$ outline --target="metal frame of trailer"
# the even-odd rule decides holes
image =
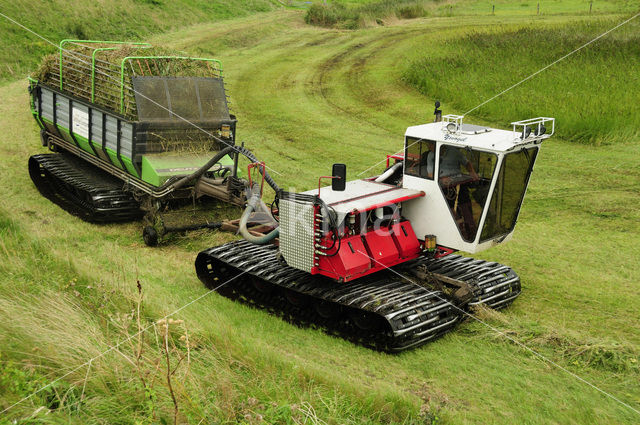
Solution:
[[[153,123],[129,120],[123,116],[51,87],[30,79],[31,104],[32,114],[43,130],[56,138],[53,143],[77,155],[144,192],[161,198],[163,194],[154,192],[155,186],[143,180],[141,167],[142,157],[146,152],[139,147],[144,145],[144,137],[148,131],[163,131]],[[235,118],[227,122],[231,129],[231,138],[224,140],[230,146],[235,146]],[[188,122],[179,127],[191,126]],[[199,126],[199,131],[208,129]],[[209,130],[219,126],[213,125]],[[43,145],[47,144],[45,139]]]

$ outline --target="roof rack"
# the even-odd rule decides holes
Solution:
[[[461,129],[464,116],[462,115],[447,114],[442,117],[444,125],[443,126],[443,130],[449,131],[451,133],[458,133]],[[453,124],[454,126],[450,125]]]
[[[539,117],[513,122],[511,123],[515,137],[521,140],[525,140],[529,138],[547,138],[553,135],[555,130],[555,118],[545,117]],[[548,126],[544,124],[551,122],[551,131],[548,133]]]

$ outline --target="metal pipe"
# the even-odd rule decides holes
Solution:
[[[375,182],[383,182],[391,176],[398,168],[402,166],[403,162],[398,162],[395,164],[387,170],[381,175],[375,179]]]

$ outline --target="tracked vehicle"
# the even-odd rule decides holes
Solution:
[[[46,61],[37,78],[31,78],[29,84],[31,111],[41,129],[42,144],[54,152],[32,156],[29,160],[30,176],[41,193],[70,212],[89,222],[113,222],[145,217],[144,240],[150,245],[156,244],[159,238],[170,231],[218,226],[207,221],[174,227],[165,226],[164,214],[174,207],[208,198],[240,206],[244,206],[246,181],[238,176],[238,155],[247,155],[252,161],[256,160],[248,150],[236,145],[236,117],[229,112],[221,64],[218,60],[158,54],[149,44],[88,40],[62,40],[58,54]]]
[[[542,117],[513,123],[510,131],[466,124],[461,116],[449,115],[442,117],[436,104],[436,122],[407,128],[404,139],[404,154],[387,156],[387,171],[376,177],[346,182],[346,166],[334,163],[332,176],[320,178],[318,188],[300,193],[284,192],[267,176],[266,180],[276,192],[278,228],[261,237],[249,234],[243,226],[258,202],[259,195],[252,195],[241,221],[241,231],[245,239],[206,250],[198,255],[195,265],[198,276],[209,287],[228,297],[240,299],[297,321],[319,324],[326,329],[363,344],[387,351],[400,351],[421,345],[452,329],[474,305],[483,304],[493,308],[502,308],[512,303],[521,291],[520,279],[512,269],[501,264],[455,255],[455,251],[475,253],[510,240],[541,143],[554,133],[554,119]],[[332,178],[332,187],[321,187],[322,178]]]

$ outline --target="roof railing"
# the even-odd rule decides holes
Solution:
[[[552,136],[555,131],[555,118],[545,117],[538,117],[514,122],[510,123],[513,127],[514,137],[520,140],[525,140],[531,138],[547,138]],[[550,132],[548,127],[550,122]]]
[[[464,116],[462,115],[447,114],[442,117],[443,123],[445,123],[442,129],[448,131],[451,133],[457,133],[461,130]]]

